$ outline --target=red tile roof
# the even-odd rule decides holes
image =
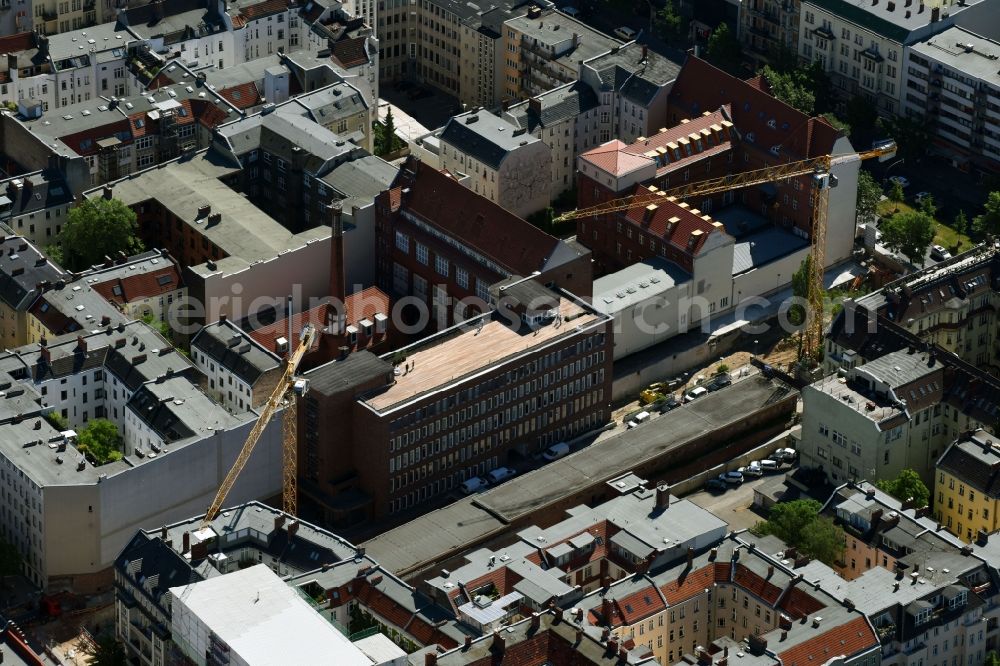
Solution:
[[[211,129],[224,122],[230,119],[228,114],[218,106],[208,100],[185,100],[184,104],[201,125],[209,129]]]
[[[263,99],[255,83],[253,82],[249,82],[226,88],[220,90],[219,94],[228,101],[239,109],[244,110],[253,107],[262,103]]]
[[[367,37],[362,36],[360,37],[342,39],[334,43],[331,56],[333,60],[340,64],[342,67],[349,68],[362,65],[370,61],[366,47]]]
[[[731,104],[732,121],[745,138],[753,131],[755,145],[766,151],[775,146],[779,146],[779,159],[802,159],[831,153],[840,133],[823,118],[812,118],[777,99],[760,88],[761,83],[744,81],[732,76],[696,57],[688,56],[670,92],[667,105],[688,117],[698,116],[705,110],[717,109],[726,104]]]
[[[633,224],[666,241],[683,252],[696,256],[712,233],[725,234],[725,229],[718,223],[704,219],[703,214],[685,203],[677,201],[672,197],[658,196],[642,186],[637,186],[632,194],[637,196],[636,204],[624,213],[624,218]],[[657,206],[650,216],[647,210],[648,204]]]
[[[473,248],[515,274],[527,275],[536,270],[541,270],[550,256],[559,244],[559,240],[543,232],[514,214],[449,177],[415,159],[409,159],[404,165],[391,189],[379,195],[379,205],[384,206],[388,203],[394,211],[401,205],[408,211],[419,216],[451,237]],[[406,200],[402,202],[401,188],[410,188]]]
[[[783,590],[755,573],[745,566],[737,563],[733,582],[750,592],[761,598],[769,604],[774,605],[778,600]]]
[[[815,613],[825,607],[824,604],[805,591],[797,587],[792,587],[781,600],[780,608],[787,614],[794,619],[799,619]]]
[[[615,139],[582,154],[582,158],[606,172],[621,175],[648,164],[648,160],[643,157],[637,157],[624,151],[628,145],[617,139]]]
[[[355,325],[363,319],[372,320],[377,312],[389,316],[391,308],[390,298],[377,287],[371,287],[350,295],[345,300],[345,317],[347,325]],[[319,329],[327,326],[331,316],[336,316],[337,311],[332,302],[325,302],[317,307],[292,315],[292,330],[298,334],[308,323]],[[284,318],[269,325],[250,332],[249,336],[269,351],[274,352],[277,338],[287,336],[288,326],[288,318]],[[319,345],[319,336],[314,343],[313,350]]]
[[[59,137],[67,146],[82,156],[92,155],[98,152],[98,141],[121,134],[129,135],[131,131],[131,122],[127,119],[119,116],[117,120],[100,126],[91,128],[78,132]]]
[[[669,605],[675,605],[693,597],[712,586],[716,579],[715,565],[711,564],[690,572],[684,577],[661,586],[660,589]]]
[[[288,7],[288,0],[265,0],[262,2],[242,8],[238,16],[246,22],[254,20],[271,15],[287,11]]]
[[[0,37],[0,54],[13,54],[30,49],[35,47],[34,33],[29,31]]]
[[[778,652],[778,656],[784,666],[808,666],[827,663],[833,658],[843,655],[849,657],[879,644],[878,640],[864,616],[860,616],[850,621],[836,626],[783,652]]]
[[[626,624],[632,624],[653,614],[666,609],[666,606],[654,587],[651,585],[645,588],[625,597],[616,600],[619,615]]]
[[[182,286],[180,272],[176,265],[170,264],[155,271],[130,275],[124,278],[117,278],[102,282],[91,284],[92,288],[109,301],[120,305],[138,300],[158,296],[176,290]]]

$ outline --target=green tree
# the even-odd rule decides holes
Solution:
[[[121,252],[131,255],[143,251],[143,245],[137,234],[137,225],[135,212],[118,199],[96,198],[87,199],[69,211],[67,220],[58,240],[66,267],[75,271],[83,270]]]
[[[919,206],[920,211],[932,217],[936,214],[937,207],[934,201],[932,194],[929,193],[921,199]]]
[[[401,148],[402,142],[395,134],[394,119],[391,106],[389,107],[384,122],[377,121],[373,122],[373,140],[375,153],[379,156],[385,156]]]
[[[790,544],[794,545],[800,542],[802,531],[806,526],[818,517],[821,506],[818,501],[811,499],[801,499],[788,502],[775,504],[770,510],[767,520],[757,524],[756,530],[763,534],[771,534]]]
[[[987,200],[984,205],[984,213],[976,217],[973,222],[973,230],[980,239],[989,236],[995,236],[1000,235],[1000,191],[994,191],[989,194]]]
[[[900,117],[882,121],[883,130],[896,141],[898,154],[902,158],[906,159],[910,163],[917,161],[923,156],[929,142],[930,134],[929,125],[925,118],[917,119],[905,117]]]
[[[857,213],[857,218],[859,221],[870,222],[874,220],[877,210],[877,206],[882,195],[882,189],[871,174],[865,170],[860,170],[858,182],[856,203]]]
[[[108,419],[99,418],[91,420],[85,428],[78,433],[77,449],[89,455],[97,466],[122,459],[122,445],[123,441],[116,425]]]
[[[917,508],[928,506],[930,499],[930,491],[916,472],[911,469],[903,469],[895,479],[877,481],[875,486],[902,502],[912,497]]]
[[[812,269],[812,255],[810,254],[800,263],[799,267],[792,276],[792,286],[793,296],[800,299],[808,300],[809,292],[810,277]],[[803,324],[806,318],[806,311],[803,305],[797,303],[790,306],[789,311],[789,319],[792,324],[796,326]]]
[[[1000,656],[996,651],[992,650],[987,654],[984,662],[984,666],[1000,666]]]
[[[811,86],[811,82],[804,69],[799,69],[783,72],[766,65],[762,70],[762,74],[770,86],[773,95],[777,98],[796,109],[810,115],[814,112],[816,103],[815,94]]]
[[[833,112],[826,112],[821,115],[836,129],[840,130],[844,135],[848,136],[853,132],[850,124],[842,120]]]
[[[888,197],[891,200],[895,202],[901,202],[905,199],[905,195],[902,184],[896,181],[891,181],[891,185]]]
[[[95,645],[90,654],[87,662],[89,666],[126,666],[126,656],[122,644],[117,641],[113,634],[105,633],[95,639]]]
[[[955,231],[960,234],[967,234],[969,230],[969,223],[965,211],[960,209],[954,218],[952,226]]]
[[[683,38],[686,32],[684,18],[677,12],[676,0],[667,0],[663,8],[657,11],[654,16],[654,27],[660,38],[667,42],[674,42]]]
[[[831,564],[841,559],[845,546],[845,535],[843,529],[837,526],[832,519],[824,517],[818,517],[811,522],[804,526],[801,532],[801,540],[798,544],[799,549],[807,556],[821,561],[827,564]]]
[[[53,410],[44,415],[47,421],[56,429],[60,431],[64,431],[69,429],[69,424],[67,419],[59,412]]]
[[[935,225],[932,217],[921,211],[905,211],[884,219],[880,226],[883,244],[890,248],[903,254],[913,263],[922,266],[925,253],[935,237]]]
[[[742,60],[742,47],[736,37],[729,28],[727,24],[723,22],[718,25],[709,37],[706,52],[706,59],[715,66],[733,75],[739,74]]]
[[[21,574],[23,571],[23,559],[20,553],[15,546],[3,540],[0,540],[0,577],[4,577]]]

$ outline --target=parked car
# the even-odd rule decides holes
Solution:
[[[763,476],[764,472],[758,461],[754,461],[747,466],[738,468],[738,471],[745,477],[749,476],[754,477],[759,477]]]
[[[570,451],[569,445],[564,442],[560,442],[549,447],[542,454],[544,459],[548,461],[554,461],[567,455]]]
[[[770,456],[774,459],[779,461],[791,463],[796,460],[797,454],[796,450],[791,448],[779,448]]]
[[[705,489],[709,491],[714,492],[726,491],[729,487],[727,483],[716,478],[713,478],[708,480],[705,484]]]
[[[713,392],[731,385],[732,381],[731,377],[727,372],[716,376],[707,386],[708,392]]]
[[[744,482],[744,477],[740,471],[730,471],[719,475],[719,479],[731,485],[738,485]]]
[[[661,412],[659,413],[666,413],[680,406],[680,402],[675,395],[671,394],[664,399],[653,404],[653,406]]]
[[[930,258],[936,261],[944,261],[953,257],[950,252],[942,246],[938,245],[932,245],[930,251]]]
[[[562,12],[571,17],[576,18],[578,17],[580,13],[579,10],[574,7],[570,6],[566,6],[561,9]]]
[[[899,175],[889,177],[889,181],[894,184],[898,184],[904,189],[908,187],[910,183],[906,177]]]
[[[932,193],[925,191],[921,191],[915,195],[914,201],[917,205],[921,205],[924,201],[924,200],[929,198],[933,199]]]
[[[487,488],[488,484],[486,480],[482,477],[474,477],[464,481],[460,486],[460,490],[464,495],[469,495]]]
[[[633,29],[626,26],[622,26],[615,29],[614,32],[615,36],[626,42],[632,41],[637,37],[637,32]]]
[[[652,417],[648,411],[642,411],[637,414],[630,420],[626,424],[627,428],[630,429],[634,428],[649,420]]]
[[[760,466],[762,471],[766,473],[771,473],[776,472],[780,470],[780,463],[775,460],[771,459],[765,459],[760,461]]]
[[[709,392],[708,389],[702,386],[694,388],[686,394],[684,396],[683,403],[689,403],[705,395]]]
[[[487,473],[487,480],[492,485],[496,485],[516,475],[516,471],[511,468],[505,467],[499,467]]]

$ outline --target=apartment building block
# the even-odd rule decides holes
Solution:
[[[259,502],[230,506],[203,527],[201,515],[135,533],[115,561],[115,633],[124,643],[128,657],[145,666],[198,658],[208,654],[237,653],[246,640],[228,631],[226,622],[212,622],[221,634],[207,644],[205,631],[192,631],[209,623],[209,613],[193,612],[213,608],[213,597],[196,600],[197,610],[185,601],[198,593],[199,584],[214,583],[251,602],[262,585],[283,608],[294,606],[295,623],[315,630],[328,643],[324,653],[344,664],[375,666],[402,666],[406,653],[395,645],[407,645],[409,652],[426,645],[449,649],[460,646],[465,634],[422,594],[393,575],[357,547],[341,537]],[[345,636],[367,628],[357,621],[362,617],[376,622],[381,634],[351,642]],[[293,631],[284,624],[281,611],[275,618],[280,629]],[[256,614],[246,617],[243,624],[262,622]],[[253,634],[265,634],[270,630],[265,622]],[[282,645],[281,636],[273,636],[272,645]],[[275,614],[274,603],[266,608],[268,616]],[[302,660],[311,662],[316,655],[304,655]],[[227,608],[227,612],[248,612],[244,609]],[[321,620],[328,629],[315,629]],[[331,638],[330,629],[341,638]]]
[[[334,525],[405,511],[460,485],[463,481],[506,464],[512,449],[526,456],[603,424],[609,416],[611,345],[610,321],[566,292],[548,293],[548,306],[510,310],[509,300],[501,311],[492,310],[380,358],[363,351],[305,373],[311,382],[299,426],[300,490]],[[518,291],[513,284],[504,293],[510,297]],[[350,514],[342,507],[352,497]]]
[[[1000,490],[997,479],[997,473],[1000,469],[1000,440],[983,430],[962,434],[945,452],[936,463],[934,484],[932,488],[932,503],[935,519],[964,542],[971,543],[996,532],[998,528],[997,512],[1000,507]]]
[[[9,202],[4,213],[4,223],[7,233],[20,235],[33,244],[49,244],[60,233],[73,201],[73,194],[65,177],[56,169],[46,169],[11,178],[2,184],[4,195]]]
[[[441,169],[452,173],[475,192],[522,218],[542,210],[549,204],[551,190],[552,156],[548,145],[522,128],[518,128],[486,110],[477,109],[451,117],[439,133]]]
[[[184,282],[180,267],[165,250],[152,250],[132,257],[120,257],[87,271],[80,279],[119,309],[130,319],[142,319],[150,316],[154,321],[165,322],[172,326],[176,323],[184,323],[177,313],[181,305],[187,298],[187,288]]]
[[[197,385],[201,373],[143,323],[135,322],[48,343],[8,351],[0,359],[7,387],[0,433],[4,445],[0,454],[0,483],[7,501],[0,511],[0,534],[17,547],[25,559],[25,575],[42,588],[68,588],[87,593],[110,588],[111,567],[118,552],[142,523],[167,524],[194,506],[207,506],[242,446],[257,417],[252,413],[232,414],[207,397]],[[280,424],[267,427],[251,462],[232,491],[238,498],[267,497],[280,491]],[[123,440],[122,459],[97,466],[76,447],[75,433],[55,430],[43,416],[55,410],[76,429],[98,416],[115,422]]]
[[[502,116],[506,121],[534,136],[549,147],[551,158],[551,199],[573,188],[576,178],[576,163],[578,155],[597,144],[598,122],[599,115],[597,97],[588,86],[579,82],[572,82],[539,94],[523,102],[508,106]]]
[[[509,102],[535,97],[553,89],[577,81],[582,62],[604,54],[621,45],[619,41],[604,34],[565,13],[557,11],[543,11],[539,6],[529,6],[526,14],[509,19],[503,23],[503,83],[502,100]]]
[[[864,97],[884,118],[902,114],[906,88],[906,53],[909,47],[952,26],[958,13],[976,4],[976,0],[945,0],[936,3],[910,2],[903,0],[869,0],[859,3],[842,0],[802,0],[799,15],[799,38],[797,50],[800,57],[808,62],[818,62],[831,79],[833,93],[844,103],[856,96]]]
[[[280,358],[271,351],[260,346],[255,340],[225,317],[216,322],[205,326],[191,339],[191,360],[208,379],[207,393],[224,406],[234,411],[242,411],[260,408],[272,394],[284,371]]]
[[[482,310],[482,306],[490,301],[489,290],[492,285],[514,275],[529,276],[537,272],[537,280],[585,297],[590,295],[592,286],[589,252],[577,243],[553,238],[458,182],[455,178],[411,158],[403,164],[399,175],[390,188],[376,199],[376,227],[379,285],[382,290],[397,297],[414,296],[432,307],[430,325],[441,329],[464,319],[464,314]],[[463,216],[454,216],[453,210],[463,210]]]
[[[1000,43],[957,26],[952,26],[928,39],[915,43],[907,49],[903,76],[905,84],[900,115],[915,119],[927,119],[933,138],[929,147],[931,153],[948,160],[955,167],[966,172],[995,173],[1000,162],[1000,74],[994,66],[996,57],[1000,55]]]
[[[978,422],[963,410],[963,404],[946,363],[939,360],[937,353],[904,349],[881,355],[846,371],[846,376],[831,375],[803,389],[803,420],[802,439],[799,448],[800,466],[821,469],[831,481],[893,479],[904,469],[914,469],[927,483],[932,480],[935,463],[959,432],[976,427]]]
[[[738,37],[747,50],[745,52],[754,64],[754,71],[768,63],[779,53],[798,53],[798,44],[801,0],[750,0],[739,5],[739,24]]]
[[[59,280],[54,283],[42,283],[38,286],[43,291],[28,310],[27,343],[42,343],[64,336],[94,330],[98,327],[117,326],[131,321],[128,317],[84,280]]]
[[[30,339],[29,311],[43,290],[45,284],[54,284],[67,276],[63,270],[51,262],[33,245],[20,236],[4,237],[0,247],[2,254],[0,258],[0,323],[0,344],[9,349],[26,344]]]

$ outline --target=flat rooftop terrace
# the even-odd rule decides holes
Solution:
[[[561,319],[532,331],[525,326],[516,331],[506,321],[485,318],[481,328],[465,323],[447,330],[427,340],[394,352],[388,356],[406,353],[406,365],[412,364],[413,369],[406,371],[400,370],[391,386],[382,392],[362,400],[363,404],[380,413],[457,380],[498,365],[562,337],[574,334],[578,329],[608,319],[563,296],[560,300],[559,314]]]
[[[525,527],[517,523],[537,512],[585,489],[596,487],[671,451],[685,446],[703,436],[743,420],[775,400],[794,394],[778,383],[756,376],[711,394],[633,429],[608,438],[481,494],[465,498],[386,532],[364,543],[367,554],[386,568],[404,578],[434,563],[459,554],[479,543]]]

